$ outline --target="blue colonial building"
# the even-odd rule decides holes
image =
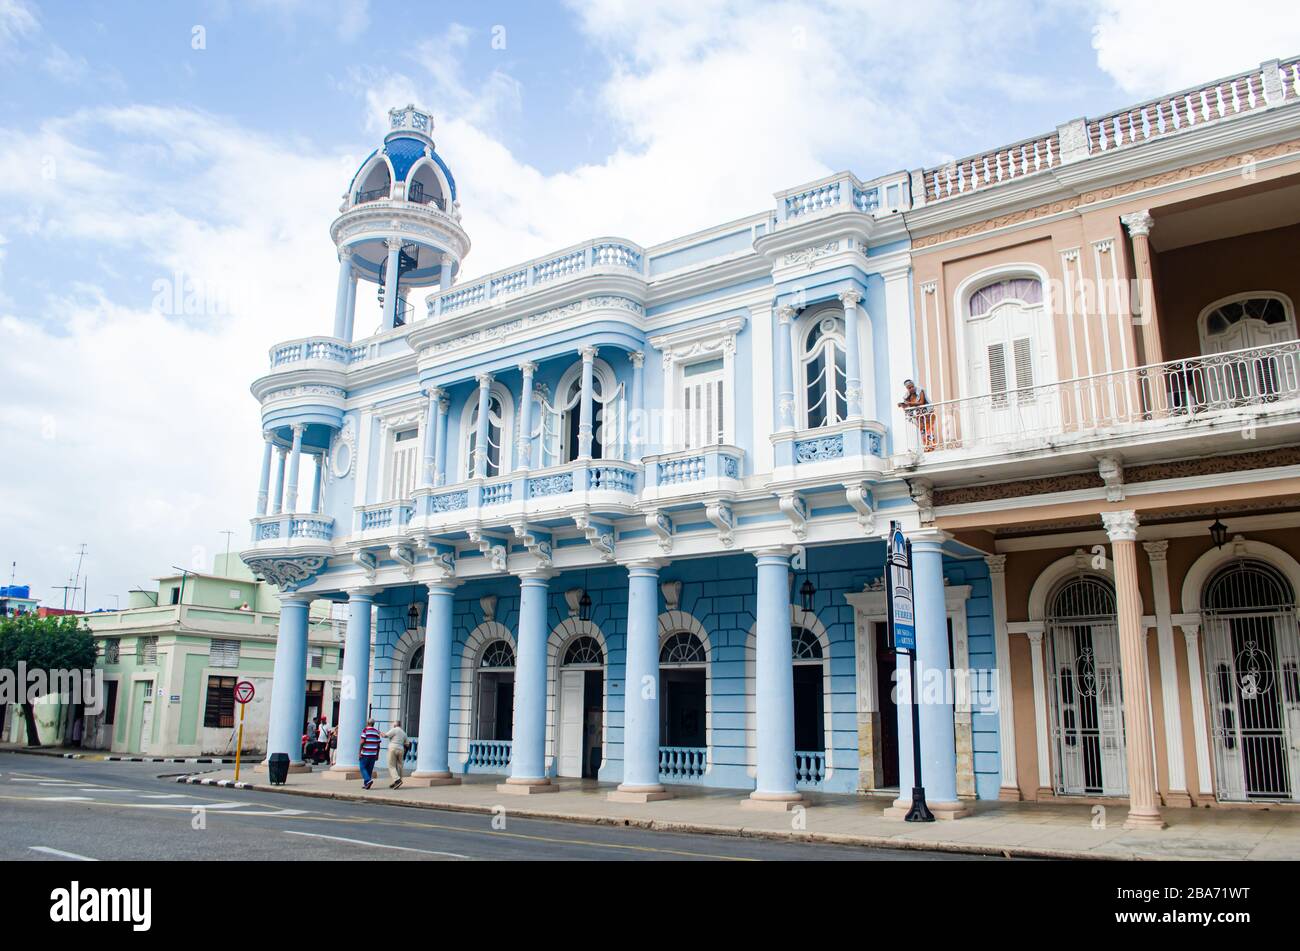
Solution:
[[[391,132],[355,174],[332,230],[340,264],[332,334],[275,345],[268,373],[255,382],[266,442],[248,565],[284,592],[268,750],[301,760],[307,607],[316,598],[348,605],[337,777],[355,778],[358,736],[367,715],[417,736],[413,782],[448,783],[467,773],[500,774],[503,791],[545,792],[557,777],[594,777],[624,801],[663,798],[679,783],[746,790],[751,804],[786,809],[810,791],[894,793],[911,785],[911,718],[896,713],[881,575],[888,524],[897,519],[912,540],[922,669],[980,671],[996,666],[987,554],[921,524],[919,507],[889,461],[912,425],[898,404],[913,367],[911,251],[901,212],[912,207],[909,173],[864,182],[846,173],[776,194],[773,208],[653,247],[606,235],[467,282],[458,277],[470,249],[450,165],[434,149],[432,116],[412,106],[391,111]],[[925,781],[936,812],[960,815],[962,799],[999,795],[998,721],[960,687],[929,694],[920,714]]]

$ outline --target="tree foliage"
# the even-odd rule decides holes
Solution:
[[[94,668],[97,653],[96,640],[91,632],[81,624],[81,617],[73,615],[39,617],[31,612],[13,617],[0,619],[0,670],[12,670],[16,677],[19,663],[23,662],[27,670],[85,670]]]

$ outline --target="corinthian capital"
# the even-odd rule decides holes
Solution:
[[[1119,218],[1131,237],[1149,236],[1155,220],[1147,209],[1137,212],[1123,215]]]

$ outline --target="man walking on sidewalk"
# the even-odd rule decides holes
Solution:
[[[383,737],[375,727],[374,719],[368,719],[360,738],[359,764],[363,780],[363,789],[370,790],[373,782],[373,774]]]
[[[392,781],[389,787],[395,789],[401,786],[403,778],[402,770],[405,756],[410,744],[407,735],[400,725],[395,724],[382,736],[390,741],[387,752],[387,765],[390,777]]]

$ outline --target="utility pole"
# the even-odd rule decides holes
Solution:
[[[225,573],[229,576],[229,559],[231,539],[234,533],[232,530],[224,530],[219,533],[226,536],[226,560],[224,568]]]

